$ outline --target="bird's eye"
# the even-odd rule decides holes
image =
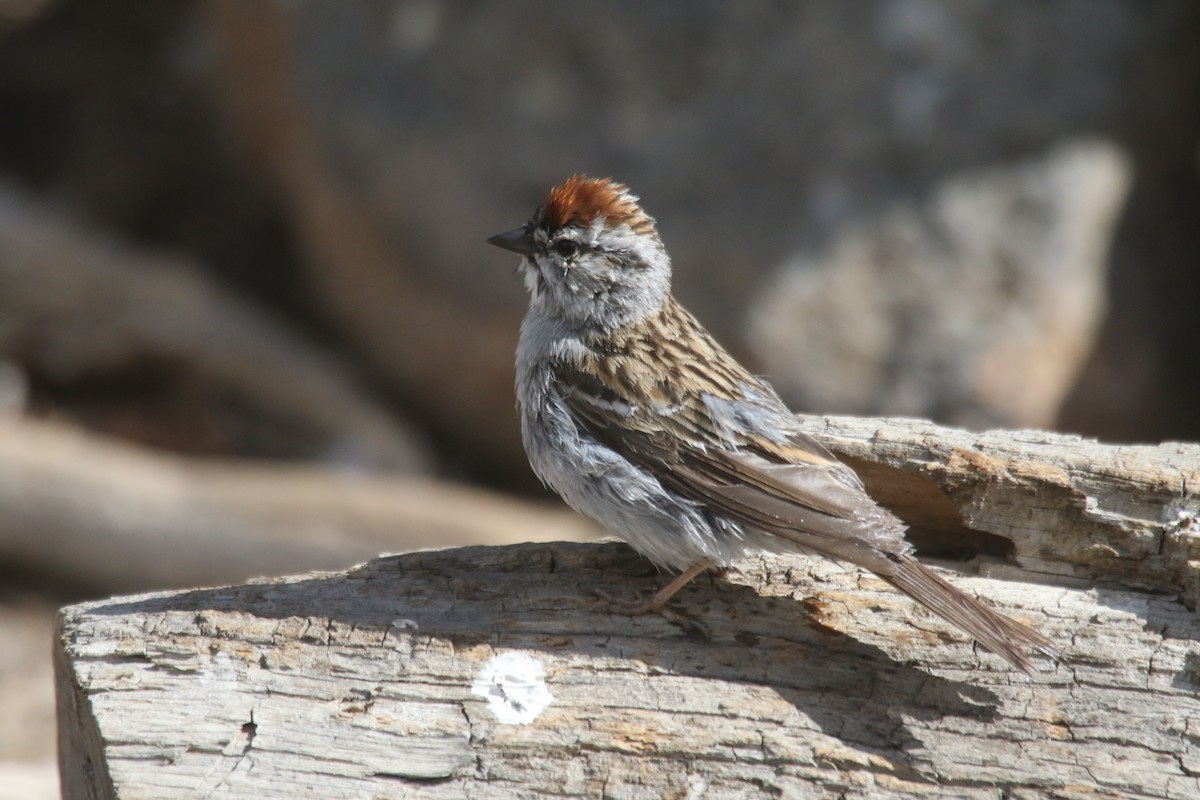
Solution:
[[[580,245],[575,241],[571,239],[559,239],[554,243],[553,248],[558,255],[564,259],[568,259],[577,255],[580,249]]]

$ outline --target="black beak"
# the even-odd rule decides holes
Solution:
[[[487,243],[525,256],[532,255],[534,246],[530,226],[522,226],[522,227],[493,236],[487,239]]]

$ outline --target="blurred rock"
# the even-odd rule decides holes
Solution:
[[[792,3],[564,4],[527,0],[495,5],[419,0],[347,0],[337,3],[228,0],[95,2],[60,0],[31,21],[0,34],[0,169],[133,237],[196,252],[215,274],[309,327],[385,392],[393,408],[415,414],[464,473],[498,482],[533,483],[518,444],[511,386],[512,347],[525,301],[508,256],[485,247],[481,240],[524,219],[549,186],[576,170],[617,175],[642,195],[676,260],[678,294],[737,355],[754,361],[746,320],[782,264],[796,253],[829,251],[833,238],[898,206],[932,198],[952,177],[1028,161],[1080,136],[1103,136],[1129,153],[1137,177],[1112,250],[1110,314],[1060,423],[1091,434],[1129,438],[1200,437],[1200,372],[1178,368],[1200,345],[1189,302],[1199,292],[1200,188],[1195,157],[1200,118],[1200,6],[1190,0],[1065,0],[1055,3],[957,3],[940,0]],[[977,416],[954,392],[929,406],[942,420]],[[843,411],[877,402],[861,396],[819,411]]]
[[[20,416],[25,413],[28,407],[30,389],[28,378],[18,366],[8,361],[0,361],[0,415]]]
[[[48,603],[25,597],[16,597],[6,590],[0,601],[0,639],[5,643],[0,649],[0,706],[4,711],[0,718],[0,760],[33,761],[45,757],[52,752],[54,740],[54,724],[52,713],[45,713],[53,704],[51,665],[47,654],[54,625],[55,609]]]
[[[0,762],[0,800],[59,800],[61,796],[57,762],[52,748],[43,760],[36,762]],[[54,709],[52,705],[46,710],[53,720]]]
[[[53,681],[50,647],[55,627],[56,608],[49,599],[15,596],[8,590],[0,598],[0,704],[0,780],[0,800],[48,800],[59,797],[57,767],[55,760],[55,727]]]
[[[247,161],[272,176],[295,220],[310,283],[333,322],[396,390],[469,460],[520,464],[511,404],[511,351],[524,301],[506,257],[480,248],[483,237],[521,222],[550,186],[576,170],[616,175],[631,184],[657,219],[677,265],[677,293],[741,356],[760,353],[764,333],[748,336],[744,322],[776,284],[770,270],[797,250],[813,251],[848,229],[914,197],[931,197],[954,245],[939,250],[943,270],[973,242],[1005,240],[999,221],[972,217],[1002,212],[1015,258],[1013,285],[1000,280],[1002,254],[977,253],[990,271],[937,286],[937,305],[948,319],[925,317],[910,298],[907,320],[840,319],[837,330],[857,333],[807,339],[804,352],[823,389],[783,376],[805,407],[822,411],[881,410],[926,414],[948,421],[1025,421],[1052,424],[1102,313],[1103,254],[1124,172],[1108,154],[1080,158],[1110,173],[1092,212],[1085,197],[1089,167],[1065,165],[1037,191],[1035,176],[1019,170],[991,188],[943,187],[956,176],[1026,161],[1086,129],[1120,135],[1137,107],[1179,108],[1169,87],[1147,95],[1141,87],[1167,69],[1179,88],[1191,80],[1184,44],[1199,19],[1187,2],[1143,5],[1129,0],[988,5],[909,0],[885,3],[762,5],[691,4],[685,12],[632,2],[580,7],[532,1],[485,7],[400,0],[330,5],[209,0],[219,68],[219,101]],[[870,332],[893,339],[886,353],[844,358]],[[1033,277],[1056,238],[1070,253],[1051,275]],[[1040,191],[1042,209],[994,209],[988,204]],[[918,288],[914,284],[879,302],[894,308]],[[864,375],[870,363],[880,370],[906,366],[904,375]],[[763,351],[770,373],[779,370],[780,353]],[[1041,212],[1054,214],[1044,235],[1035,230]],[[914,247],[937,247],[928,228]],[[1056,299],[1028,297],[1051,285]],[[989,314],[968,322],[967,308]]]
[[[865,415],[892,414],[936,418],[968,426],[1050,427],[1091,348],[1106,307],[1107,258],[1116,219],[1131,180],[1130,160],[1111,144],[1093,141],[1060,146],[1041,160],[953,177],[937,188],[925,203],[900,203],[875,222],[850,225],[823,252],[791,259],[751,305],[748,324],[753,351],[778,389],[792,402],[806,408],[838,408]]]
[[[47,11],[53,4],[55,0],[0,0],[0,29],[6,26],[28,23]]]

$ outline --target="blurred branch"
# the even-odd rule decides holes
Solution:
[[[279,320],[211,282],[198,267],[180,258],[149,254],[82,227],[0,185],[0,352],[22,348],[41,370],[64,379],[110,369],[144,356],[175,361],[257,404],[269,415],[324,436],[330,457],[348,463],[406,471],[422,470],[428,463],[413,434],[362,392],[332,358],[290,332]]]
[[[489,492],[420,479],[374,477],[318,468],[198,460],[158,454],[123,445],[59,425],[0,418],[0,564],[18,565],[73,586],[103,592],[234,582],[260,575],[335,568],[386,552],[466,544],[589,538],[599,531],[571,512],[543,508]]]
[[[308,283],[326,318],[372,370],[446,440],[469,450],[473,462],[510,475],[523,460],[515,416],[497,416],[497,408],[509,408],[520,308],[496,301],[476,302],[418,268],[419,238],[401,233],[363,187],[348,181],[328,132],[297,92],[294,70],[299,68],[289,25],[295,21],[287,9],[259,0],[215,0],[204,5],[216,52],[217,103],[225,118],[231,140],[242,148],[247,169],[267,174],[290,213]],[[470,238],[472,263],[477,252],[482,269],[512,269],[512,261],[484,252],[480,243],[487,234],[469,226],[450,235]],[[470,208],[455,200],[455,213],[470,220]],[[411,203],[433,203],[437,198],[416,198]]]

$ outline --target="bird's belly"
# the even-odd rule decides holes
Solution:
[[[576,425],[562,401],[552,395],[533,413],[522,413],[522,431],[525,448],[534,472],[574,509],[609,529],[659,566],[680,571],[701,560],[708,559],[723,565],[755,547],[740,526],[711,516],[705,509],[666,490],[653,475],[638,467],[617,452],[600,443]]]

